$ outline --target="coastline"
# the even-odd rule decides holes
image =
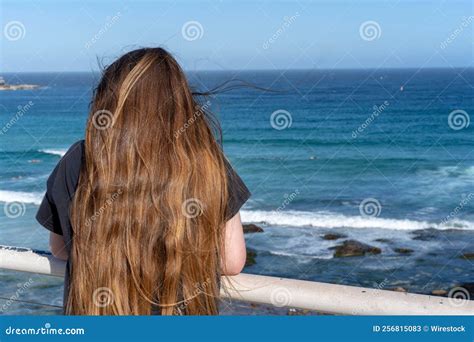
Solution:
[[[5,90],[29,90],[36,89],[40,87],[39,85],[29,84],[19,84],[17,85],[0,85],[0,91]]]

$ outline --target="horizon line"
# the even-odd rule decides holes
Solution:
[[[382,70],[411,70],[415,69],[418,70],[441,69],[474,69],[474,66],[468,65],[470,66],[442,66],[420,67],[416,66],[408,67],[379,67],[357,68],[303,68],[281,69],[184,69],[184,73],[191,72],[263,72],[277,72],[300,71],[359,71]],[[5,74],[35,73],[101,73],[101,68],[96,70],[89,70],[67,71],[56,70],[38,71],[8,71],[0,72],[0,75]]]

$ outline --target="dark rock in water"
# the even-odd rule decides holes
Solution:
[[[459,287],[464,289],[468,292],[470,301],[471,300],[474,300],[474,282],[470,283],[463,283],[458,286]],[[456,293],[453,294],[456,295]]]
[[[252,249],[247,248],[246,255],[247,255],[246,260],[245,267],[251,266],[257,263],[255,259],[257,255],[256,251]]]
[[[327,240],[335,240],[348,237],[347,236],[347,235],[336,233],[328,233],[324,235],[323,234],[322,239]]]
[[[403,254],[410,254],[414,252],[414,250],[407,248],[394,248],[394,250],[396,253]]]
[[[312,313],[310,312],[312,311],[305,309],[301,309],[291,308],[287,310],[287,315],[292,316],[306,316]]]
[[[381,249],[376,247],[365,244],[355,240],[345,240],[342,245],[340,245],[330,248],[335,250],[333,257],[344,257],[363,256],[366,254],[381,254]]]
[[[440,289],[436,289],[431,292],[432,295],[439,296],[446,296],[448,293],[448,291]]]
[[[474,260],[474,253],[465,253],[461,255],[460,258],[467,260]]]
[[[422,267],[426,266],[431,265],[432,262],[433,261],[428,258],[424,257],[419,257],[415,259],[416,265]]]
[[[430,241],[436,239],[436,230],[432,229],[425,229],[423,230],[417,230],[410,233],[413,235],[414,235],[413,240],[428,241]]]
[[[379,238],[374,240],[375,242],[386,243],[392,243],[393,241],[389,239],[385,238]]]
[[[264,230],[260,227],[254,224],[245,224],[244,223],[243,228],[244,233],[255,233],[264,232]]]

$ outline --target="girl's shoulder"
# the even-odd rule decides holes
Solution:
[[[83,140],[79,140],[71,145],[70,147],[62,158],[62,159],[66,159],[70,160],[78,157],[82,157],[84,152],[84,145],[85,141]]]
[[[59,167],[63,166],[62,167],[75,170],[76,168],[81,166],[84,156],[84,140],[79,140],[70,146],[70,147],[61,159],[58,164]]]
[[[46,192],[41,204],[36,215],[37,221],[49,230],[57,234],[62,235],[71,236],[71,229],[69,221],[69,207],[77,187],[84,153],[84,141],[80,140],[73,144],[59,161],[52,172],[47,181]]]
[[[51,194],[53,196],[62,198],[65,196],[70,196],[75,192],[84,158],[84,140],[80,140],[71,145],[71,146],[60,160],[50,176],[47,183],[47,189]]]

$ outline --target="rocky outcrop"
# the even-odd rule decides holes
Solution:
[[[380,248],[368,245],[355,240],[346,240],[340,245],[331,248],[329,249],[334,249],[333,257],[346,257],[363,256],[367,254],[380,254],[381,250]]]
[[[322,236],[322,239],[327,240],[335,240],[348,237],[347,236],[347,235],[336,233],[327,233]]]
[[[448,293],[448,291],[441,289],[436,289],[431,291],[431,295],[438,296],[446,296]]]
[[[244,234],[251,233],[257,233],[264,232],[264,230],[260,227],[254,224],[244,224],[243,227]]]
[[[413,253],[414,251],[414,250],[407,248],[394,248],[394,250],[396,253],[403,254],[407,255]]]
[[[393,242],[392,240],[385,238],[379,238],[374,240],[375,242],[386,243],[388,244]]]
[[[465,253],[461,255],[460,258],[467,260],[474,260],[474,253]]]

